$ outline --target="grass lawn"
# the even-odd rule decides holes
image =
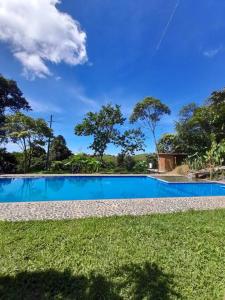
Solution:
[[[0,299],[95,299],[201,299],[208,300],[223,299],[225,292],[225,209],[216,211],[180,213],[163,215],[154,215],[139,217],[123,217],[95,218],[65,221],[42,221],[13,223],[9,222],[0,222],[0,234],[1,238],[0,251]]]

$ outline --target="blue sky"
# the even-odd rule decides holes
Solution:
[[[160,99],[172,109],[172,115],[163,119],[157,131],[158,138],[162,133],[172,132],[174,128],[174,121],[180,108],[190,102],[202,103],[213,90],[220,89],[225,86],[225,23],[224,18],[225,2],[221,0],[178,1],[174,0],[141,0],[137,1],[129,0],[95,0],[77,1],[64,0],[56,5],[57,11],[66,13],[80,24],[80,31],[86,34],[86,38],[79,33],[76,37],[79,44],[85,48],[87,56],[79,57],[79,62],[67,62],[64,53],[56,57],[50,56],[51,48],[49,54],[44,56],[45,69],[42,63],[34,67],[41,67],[45,77],[41,78],[36,71],[23,72],[24,68],[28,68],[27,61],[14,53],[20,46],[12,36],[1,38],[1,29],[5,26],[12,10],[5,16],[4,25],[0,15],[0,72],[6,77],[15,79],[26,97],[31,102],[33,109],[32,116],[49,119],[51,112],[54,116],[54,126],[55,134],[64,134],[69,147],[75,152],[86,151],[91,139],[87,137],[78,137],[73,134],[74,125],[80,121],[86,112],[98,110],[101,105],[110,102],[120,104],[125,116],[129,115],[135,103],[146,96],[153,96]],[[40,41],[44,43],[57,30],[49,32],[50,26],[46,23]],[[34,14],[40,23],[50,19],[46,14]],[[154,146],[151,137],[146,140],[147,151],[154,151]],[[62,45],[65,38],[63,34],[55,39],[59,46],[62,39]],[[110,145],[108,152],[113,154],[118,150]],[[57,2],[54,0],[40,0],[50,2]],[[8,149],[16,149],[11,144]],[[29,38],[24,45],[29,45]],[[33,26],[31,19],[29,26]],[[22,2],[18,0],[18,6]],[[20,13],[17,7],[16,13]]]

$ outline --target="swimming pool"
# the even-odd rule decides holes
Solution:
[[[22,202],[45,201],[79,200],[115,199],[144,198],[180,197],[209,196],[225,196],[225,185],[214,183],[169,183],[161,181],[157,179],[146,176],[88,176],[63,176],[59,177],[44,177],[22,178],[0,178],[0,202]]]

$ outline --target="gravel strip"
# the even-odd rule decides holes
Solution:
[[[199,197],[177,198],[161,198],[139,199],[103,200],[85,200],[63,201],[35,202],[0,203],[0,220],[18,221],[25,220],[50,220],[69,219],[89,217],[98,217],[118,215],[144,215],[154,213],[168,213],[182,211],[186,211],[191,209],[196,210],[203,210],[221,208],[225,208],[225,197]]]

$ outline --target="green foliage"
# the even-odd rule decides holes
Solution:
[[[122,115],[119,105],[114,105],[108,104],[101,107],[100,112],[94,112],[96,113],[91,112],[87,113],[86,116],[81,123],[75,126],[75,134],[80,136],[84,135],[85,136],[93,136],[93,141],[90,147],[94,152],[95,155],[100,155],[101,159],[107,147],[107,145],[114,142],[119,133],[115,125],[123,125],[125,119]]]
[[[124,156],[123,154],[119,154],[117,157],[117,164],[118,168],[115,170],[122,173],[146,173],[148,168],[148,160],[147,162],[148,155],[145,154],[133,156]],[[154,159],[158,160],[155,154]]]
[[[13,114],[6,117],[4,129],[6,133],[7,138],[11,140],[13,143],[17,143],[20,147],[24,154],[24,172],[26,172],[27,168],[29,169],[31,165],[31,161],[33,156],[33,152],[36,146],[44,146],[47,140],[52,134],[52,130],[48,126],[46,122],[42,119],[34,119],[30,117],[19,112]]]
[[[5,120],[5,112],[7,111],[11,111],[16,112],[22,109],[25,110],[29,110],[31,109],[27,101],[23,96],[23,94],[19,88],[18,87],[16,82],[12,80],[7,79],[0,74],[0,142],[4,139],[6,138],[5,135],[3,128]]]
[[[190,169],[191,170],[195,171],[203,169],[206,167],[205,161],[204,157],[198,154],[198,153],[194,153],[196,154],[190,155],[186,158],[188,159],[185,159],[184,163],[188,165]]]
[[[224,162],[225,152],[225,140],[224,140],[219,143],[215,142],[215,136],[212,141],[211,148],[207,150],[205,155],[204,156],[205,161],[207,166],[210,170],[210,178],[212,178],[214,170],[214,168],[218,166],[222,166],[223,162]]]
[[[158,167],[158,161],[157,154],[155,153],[151,153],[147,155],[146,158],[147,164],[151,163],[152,164],[152,168],[155,169],[159,168]]]
[[[197,152],[200,155],[204,155],[207,150],[211,148],[211,141],[210,137],[213,135],[217,143],[220,143],[225,137],[225,88],[221,91],[216,91],[211,94],[207,101],[205,105],[198,107],[193,103],[186,106],[181,110],[179,120],[176,124],[176,128],[180,143],[183,149],[186,147],[186,152],[191,155]]]
[[[130,172],[131,171],[132,171],[135,165],[135,161],[132,156],[127,155],[126,157],[125,155],[124,162],[124,166],[126,169],[126,170]]]
[[[151,133],[152,132],[155,145],[157,152],[158,153],[156,137],[156,132],[155,134],[156,127],[163,115],[167,114],[168,115],[171,113],[169,108],[159,100],[152,97],[146,97],[145,99],[137,103],[130,118],[131,123],[133,123],[139,121],[143,122],[144,126],[145,126],[150,129]]]
[[[138,121],[139,120],[143,121],[153,129],[156,127],[157,122],[159,122],[161,118],[164,114],[170,114],[170,109],[164,104],[159,100],[152,97],[146,97],[145,99],[137,103],[130,118],[131,123]]]
[[[135,164],[134,168],[134,172],[137,173],[146,173],[148,168],[148,164],[147,161],[139,161]]]
[[[132,129],[130,130],[126,130],[123,134],[118,136],[115,143],[117,146],[121,147],[121,154],[125,156],[135,155],[133,154],[137,151],[144,151],[144,135],[140,129]]]
[[[17,165],[17,161],[14,155],[8,152],[7,152],[5,148],[0,148],[0,174],[3,173],[15,173],[16,171]]]
[[[7,299],[76,299],[127,299],[172,300],[178,299],[199,300],[220,300],[224,298],[225,276],[225,257],[224,253],[225,243],[225,209],[224,210],[210,211],[179,213],[143,216],[129,216],[104,218],[90,218],[73,220],[18,222],[0,222],[0,234],[1,238],[0,257],[1,272],[0,285],[0,299]]]
[[[203,154],[210,145],[210,141],[207,134],[203,130],[199,121],[200,113],[200,108],[196,106],[196,104],[192,103],[182,108],[179,114],[179,119],[176,123],[176,130],[180,148],[190,155],[194,155],[196,153]]]
[[[101,162],[93,157],[91,157],[87,155],[82,154],[78,154],[73,156],[68,160],[70,161],[65,164],[65,165],[71,167],[72,173],[94,173],[98,172],[101,166]]]
[[[16,82],[12,80],[7,79],[0,75],[0,114],[4,114],[6,109],[8,110],[9,109],[15,112],[22,109],[28,110],[31,108],[30,107],[27,101],[23,96],[23,94],[19,88],[18,87]]]
[[[28,149],[28,157],[31,157],[30,161],[29,170],[29,171],[33,172],[37,171],[41,171],[45,169],[46,153],[45,149],[40,146],[36,145],[33,145],[32,149]],[[31,150],[31,154],[30,152]]]
[[[68,157],[72,155],[72,153],[68,148],[66,144],[65,138],[61,135],[57,135],[59,136],[54,137],[51,143],[50,152],[50,160],[53,161],[59,161],[67,159]]]
[[[61,173],[67,170],[69,166],[68,165],[67,166],[65,162],[61,161],[52,161],[51,165],[51,169],[49,169],[53,172]]]
[[[225,157],[225,140],[223,140],[219,143],[216,142],[214,136],[211,136],[211,147],[206,151],[204,155],[198,155],[198,152],[193,155],[188,157],[189,158],[185,161],[189,166],[191,170],[200,170],[206,168],[210,169],[210,175],[211,179],[214,173],[214,169],[223,165]]]
[[[223,90],[217,91],[212,92],[210,96],[207,101],[208,115],[204,117],[206,118],[204,119],[208,120],[211,131],[214,135],[217,142],[219,142],[223,139],[225,139],[225,121],[224,123],[225,117],[225,87]]]
[[[184,150],[185,149],[181,149],[181,146],[177,135],[175,134],[164,134],[159,140],[157,145],[159,152],[164,153],[170,153],[183,152]]]

